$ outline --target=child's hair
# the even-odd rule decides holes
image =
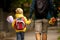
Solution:
[[[23,9],[22,8],[18,8],[17,7],[16,12],[22,13],[23,15]]]

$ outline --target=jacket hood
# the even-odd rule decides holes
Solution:
[[[15,16],[16,18],[23,17],[23,14],[15,14]]]

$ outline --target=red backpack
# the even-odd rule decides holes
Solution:
[[[17,18],[15,22],[15,25],[14,26],[16,30],[22,30],[26,27],[25,20],[22,16],[21,18]]]

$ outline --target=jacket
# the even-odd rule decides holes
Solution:
[[[26,24],[30,24],[31,22],[27,20],[27,18],[22,14],[15,14],[16,18],[20,17],[24,17],[25,21]],[[25,32],[26,31],[26,27],[22,30],[17,30],[15,29],[16,32]],[[14,28],[14,26],[16,19],[14,19],[14,21],[12,23],[12,28]]]
[[[54,16],[56,16],[56,13],[53,13],[53,11],[56,12],[56,11],[53,6],[53,4],[51,0],[47,0],[48,2],[49,8],[47,12],[46,11],[47,15],[45,16],[38,15],[39,14],[35,11],[35,15],[35,19],[41,19],[45,18],[48,19]],[[35,0],[32,0],[32,3],[30,9],[30,14],[29,18],[31,18],[33,14],[33,12],[35,9],[36,11],[35,6]],[[36,14],[37,13],[37,16]],[[40,17],[37,17],[38,16]]]

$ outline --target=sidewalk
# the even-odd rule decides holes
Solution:
[[[48,36],[47,40],[57,40],[58,36],[60,36],[60,34],[56,32],[58,31],[56,30],[49,30],[47,36]]]
[[[57,40],[57,37],[60,36],[60,34],[56,32],[58,31],[56,30],[48,30],[47,39],[48,40]],[[25,35],[25,39],[23,40],[37,40],[35,39],[35,35],[34,31],[30,32],[26,32]],[[6,40],[16,40],[16,37],[13,37],[5,39]]]

